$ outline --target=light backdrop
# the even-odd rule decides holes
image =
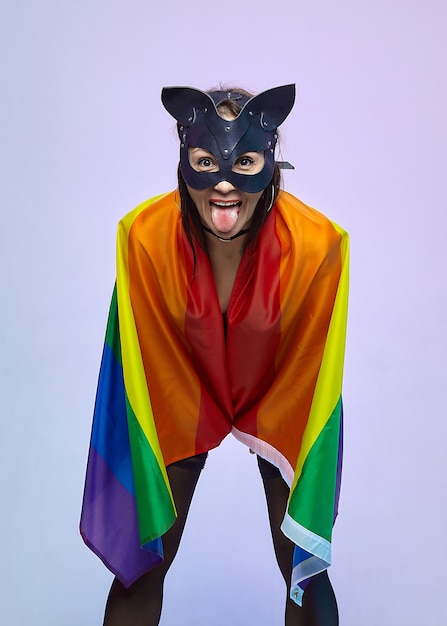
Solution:
[[[100,624],[111,576],[81,541],[77,530],[97,377],[114,274],[114,233],[120,217],[146,198],[174,188],[178,149],[173,122],[159,102],[162,85],[186,84],[205,89],[226,82],[258,91],[288,82],[297,82],[298,102],[283,128],[282,156],[297,168],[285,175],[285,188],[344,226],[352,236],[352,286],[345,382],[346,450],[340,514],[334,533],[334,563],[331,574],[339,602],[342,626],[441,626],[447,622],[445,595],[446,530],[446,280],[447,10],[444,0],[284,0],[226,4],[145,0],[3,0],[0,6],[0,248],[1,340],[0,535],[2,539],[0,578],[0,622],[8,626],[92,626]],[[273,557],[263,495],[254,457],[229,438],[211,456],[200,481],[181,549],[167,580],[162,626],[280,626],[285,591]]]

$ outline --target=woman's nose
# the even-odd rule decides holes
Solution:
[[[214,189],[221,192],[222,193],[228,193],[234,190],[235,188],[236,187],[229,182],[225,180],[222,180],[214,186]]]

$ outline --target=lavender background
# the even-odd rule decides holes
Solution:
[[[285,177],[285,188],[343,225],[352,236],[352,288],[345,385],[346,451],[340,515],[334,534],[334,564],[330,571],[339,601],[342,626],[441,626],[447,622],[445,597],[446,527],[446,261],[447,40],[445,33],[447,10],[444,0],[329,0],[202,4],[135,0],[79,0],[75,2],[4,0],[0,5],[0,173],[1,412],[0,463],[1,508],[0,622],[9,626],[93,626],[100,623],[111,576],[82,543],[77,531],[96,382],[114,271],[114,242],[117,220],[142,200],[175,187],[177,148],[173,123],[159,102],[162,85],[187,84],[206,89],[222,81],[258,91],[287,82],[297,82],[297,105],[283,127],[282,156],[297,167]],[[273,557],[262,490],[254,458],[230,438],[212,454],[198,488],[181,551],[168,577],[162,626],[281,625],[284,588]]]

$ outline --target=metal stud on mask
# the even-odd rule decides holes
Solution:
[[[191,87],[165,87],[162,91],[162,102],[166,109],[179,123],[180,151],[180,166],[183,177],[189,186],[196,189],[210,188],[224,180],[245,192],[256,193],[266,188],[272,179],[275,163],[274,154],[277,137],[276,129],[286,118],[292,109],[295,98],[295,85],[291,84],[270,89],[250,98],[237,92],[218,91],[207,93]],[[254,175],[242,174],[232,170],[237,159],[246,152],[264,152],[264,166],[260,172]],[[200,148],[209,152],[214,156],[218,164],[218,171],[210,172],[198,172],[190,165],[189,154],[189,147]],[[229,99],[237,100],[242,110],[234,120],[223,119],[218,112],[219,103]],[[288,163],[284,167],[291,167]]]

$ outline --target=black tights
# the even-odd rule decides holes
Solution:
[[[286,594],[285,626],[337,626],[339,622],[338,617],[338,610],[333,589],[326,571],[313,577],[308,585],[303,597],[303,607],[298,606],[289,596],[294,549],[294,545],[283,533],[280,528],[285,514],[289,492],[289,488],[276,468],[258,456],[258,463],[264,486],[270,525],[275,553],[278,564],[286,585]]]
[[[167,471],[176,505],[178,516],[173,526],[163,537],[164,562],[138,579],[128,590],[116,578],[112,584],[107,602],[104,621],[104,626],[158,626],[162,607],[164,578],[177,553],[190,505],[206,455],[200,456],[168,466]],[[338,612],[334,594],[326,571],[312,579],[305,593],[302,608],[290,600],[287,593],[285,616],[285,626],[338,626]],[[289,590],[293,555],[293,544],[281,533],[280,526],[284,516],[289,490],[279,473],[269,464],[261,460],[260,468],[264,486],[273,541],[276,557],[287,588]]]

